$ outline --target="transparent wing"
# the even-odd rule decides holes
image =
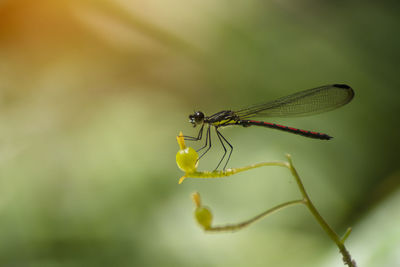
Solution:
[[[350,102],[354,96],[354,92],[352,88],[343,84],[334,84],[332,85],[328,85],[306,90],[266,103],[235,111],[236,115],[243,119],[253,117],[286,117],[303,116],[315,114],[335,109]]]

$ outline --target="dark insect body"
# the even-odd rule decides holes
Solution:
[[[237,111],[225,110],[218,112],[210,116],[205,116],[203,112],[198,111],[193,114],[189,115],[189,121],[195,127],[200,124],[201,127],[197,137],[185,136],[185,140],[194,141],[198,141],[202,139],[205,126],[207,124],[205,145],[198,150],[198,152],[206,148],[200,158],[206,154],[211,147],[211,127],[214,127],[218,138],[224,149],[224,154],[216,168],[217,170],[227,153],[226,143],[230,148],[229,156],[223,168],[225,169],[234,148],[220,132],[219,129],[224,127],[238,125],[245,127],[254,126],[260,126],[279,130],[300,135],[305,137],[323,140],[330,140],[332,137],[327,134],[285,126],[279,124],[255,120],[252,118],[259,117],[286,117],[305,116],[312,115],[332,110],[342,106],[350,102],[354,96],[354,92],[352,88],[344,84],[332,84],[302,91],[267,103],[256,105],[243,109]]]

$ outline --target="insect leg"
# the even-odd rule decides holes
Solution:
[[[211,138],[209,131],[210,133],[210,125],[207,129],[206,134],[206,138],[204,146],[197,150],[195,151],[199,152],[208,146],[208,142],[210,142],[209,147],[211,146],[211,140],[210,136]],[[207,152],[206,150],[203,155],[202,153],[202,156]]]
[[[198,160],[202,157],[208,152],[211,147],[211,137],[210,126],[208,126],[206,134],[206,142],[204,146],[198,150],[197,151],[197,152],[205,148],[207,145],[208,143],[208,147],[207,148],[198,159]]]
[[[204,128],[204,124],[203,124],[200,129],[198,133],[198,136],[196,137],[188,136],[184,136],[184,140],[189,141],[198,141],[202,139],[202,136]]]
[[[229,144],[230,150],[230,152],[227,159],[223,169],[225,170],[226,167],[230,159],[231,155],[233,151],[233,147],[221,133],[216,129],[217,135],[221,143],[222,144],[225,151],[223,157],[217,166],[217,168],[218,168],[225,156],[227,151],[222,140],[223,139],[228,146]]]

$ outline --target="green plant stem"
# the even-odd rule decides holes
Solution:
[[[237,173],[264,166],[279,166],[288,168],[291,172],[294,178],[302,195],[303,199],[286,202],[266,211],[247,221],[238,224],[216,227],[211,227],[204,230],[209,231],[231,231],[238,230],[274,212],[291,205],[298,204],[304,204],[309,210],[320,225],[330,238],[334,241],[343,257],[343,262],[350,267],[356,267],[356,262],[350,258],[352,257],[344,245],[344,242],[351,232],[351,228],[349,228],[341,239],[336,232],[335,232],[323,218],[315,207],[307,193],[298,173],[293,164],[290,155],[286,155],[288,162],[283,162],[279,161],[275,162],[263,162],[239,168],[228,169],[221,171],[215,171],[211,172],[205,171],[201,172],[197,171],[187,173],[179,179],[179,183],[182,183],[185,178],[224,178],[233,175]]]
[[[209,178],[213,179],[214,178],[225,178],[240,172],[243,172],[248,170],[257,168],[265,166],[277,166],[290,168],[286,162],[278,161],[274,161],[276,162],[264,162],[258,163],[243,167],[236,168],[232,168],[221,171],[197,171],[188,173],[184,173],[186,174],[180,178],[178,183],[180,184],[187,178],[199,178],[204,179]]]
[[[344,243],[345,241],[351,233],[352,229],[350,226],[346,231],[342,238],[341,237],[341,242]]]
[[[298,204],[304,204],[304,199],[299,199],[301,200],[295,200],[286,202],[276,206],[252,218],[248,220],[241,223],[229,225],[212,227],[205,229],[205,231],[211,232],[230,231],[234,231],[239,230],[263,218],[272,213],[287,207]]]
[[[338,246],[339,250],[343,257],[343,262],[350,267],[356,267],[356,263],[351,258],[351,256],[344,245],[341,238],[338,235],[328,224],[323,218],[315,207],[308,195],[300,178],[297,171],[294,167],[292,163],[291,157],[287,154],[288,162],[289,162],[288,167],[293,175],[298,185],[300,191],[304,199],[304,203],[308,208],[317,221],[328,235],[336,244]],[[346,231],[347,237],[348,235]]]

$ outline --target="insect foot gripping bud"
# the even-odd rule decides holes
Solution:
[[[179,168],[186,173],[191,173],[196,172],[198,163],[198,154],[194,149],[190,147],[186,147],[185,143],[184,142],[184,138],[181,132],[177,139],[180,149],[177,153],[176,156],[176,162]]]

